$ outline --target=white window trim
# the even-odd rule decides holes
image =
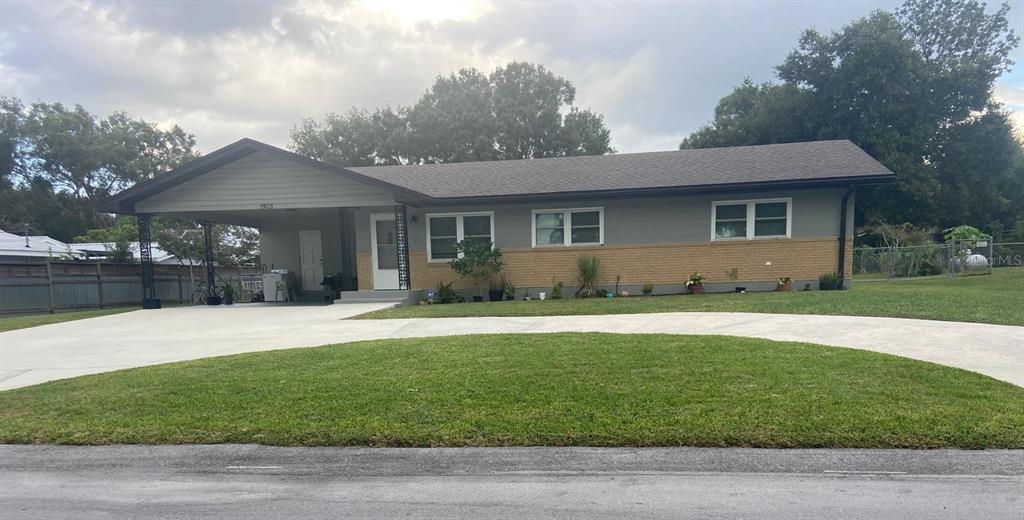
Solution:
[[[487,212],[467,212],[445,213],[434,213],[425,215],[424,219],[426,230],[426,246],[428,257],[428,263],[448,263],[453,259],[445,258],[434,259],[432,254],[431,245],[430,220],[436,217],[456,217],[456,242],[464,240],[464,230],[463,217],[482,216],[490,216],[490,231],[492,247],[496,240],[495,235],[495,220],[493,211]]]
[[[770,199],[757,199],[722,201],[716,201],[712,202],[710,232],[711,241],[763,240],[791,238],[792,226],[792,198],[772,198]],[[784,202],[787,204],[786,217],[786,235],[754,236],[756,220],[755,215],[756,204],[763,203],[777,203]],[[716,215],[718,206],[731,205],[742,205],[746,205],[746,236],[736,237],[716,237]]]
[[[587,208],[561,208],[539,209],[532,210],[531,215],[531,247],[536,248],[564,247],[581,246],[595,246],[604,245],[605,241],[605,224],[603,207],[591,207]],[[599,242],[579,243],[571,243],[571,230],[572,226],[571,219],[573,213],[593,212],[597,211],[599,215]],[[563,244],[542,244],[538,245],[536,242],[536,215],[542,213],[558,213],[563,212]]]

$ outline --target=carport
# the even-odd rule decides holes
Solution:
[[[138,221],[144,308],[160,308],[153,279],[151,220],[156,215],[201,222],[204,231],[206,287],[216,286],[216,269],[213,257],[212,225],[216,223],[254,227],[260,230],[261,262],[265,270],[284,269],[296,274],[303,291],[320,291],[323,278],[337,276],[343,280],[342,287],[352,291],[373,289],[395,291],[400,298],[410,285],[406,204],[419,195],[399,187],[246,138],[201,158],[139,184],[112,197],[100,207],[100,211],[137,216]]]

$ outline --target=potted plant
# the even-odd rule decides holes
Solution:
[[[598,296],[598,290],[596,287],[599,271],[600,260],[595,257],[586,257],[580,256],[577,261],[577,272],[579,283],[579,287],[576,292],[576,297],[585,298],[589,298]]]
[[[217,291],[216,287],[210,287],[205,292],[205,300],[207,305],[216,306],[222,304],[222,299],[220,295]]]
[[[700,294],[703,292],[704,288],[705,277],[699,272],[693,272],[688,278],[686,282],[686,286],[689,293],[694,294]]]
[[[489,241],[476,239],[465,239],[456,244],[457,257],[450,262],[451,268],[462,277],[471,279],[479,289],[481,295],[472,297],[475,302],[482,302],[484,286],[489,284],[495,275],[501,271],[503,264],[501,258],[502,252]]]
[[[646,296],[651,296],[653,293],[654,287],[652,283],[648,282],[643,285],[641,290],[643,295]]]
[[[502,301],[505,292],[503,285],[496,284],[493,280],[488,291],[488,295],[489,301],[495,302],[498,301]]]
[[[792,282],[791,277],[786,276],[778,278],[776,290],[782,292],[788,292],[792,291]]]
[[[233,286],[229,283],[225,282],[222,288],[223,300],[223,305],[233,305],[236,296],[236,292]]]
[[[510,280],[505,279],[503,283],[504,287],[504,295],[506,301],[511,301],[515,299],[516,293],[516,287],[514,283]]]

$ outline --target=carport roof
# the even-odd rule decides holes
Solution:
[[[440,164],[358,167],[337,167],[247,138],[117,194],[100,207],[103,211],[132,213],[135,202],[258,151],[282,155],[298,162],[388,190],[400,201],[414,203],[434,203],[620,195],[676,194],[770,188],[823,186],[889,182],[896,180],[893,173],[849,140],[839,140],[609,155]]]

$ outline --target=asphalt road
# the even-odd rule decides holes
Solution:
[[[0,446],[0,517],[25,519],[334,518],[620,518],[898,519],[930,518],[1021,519],[1024,515],[1024,451],[803,450],[576,448],[388,449],[336,448],[279,448],[243,445],[127,447]]]

